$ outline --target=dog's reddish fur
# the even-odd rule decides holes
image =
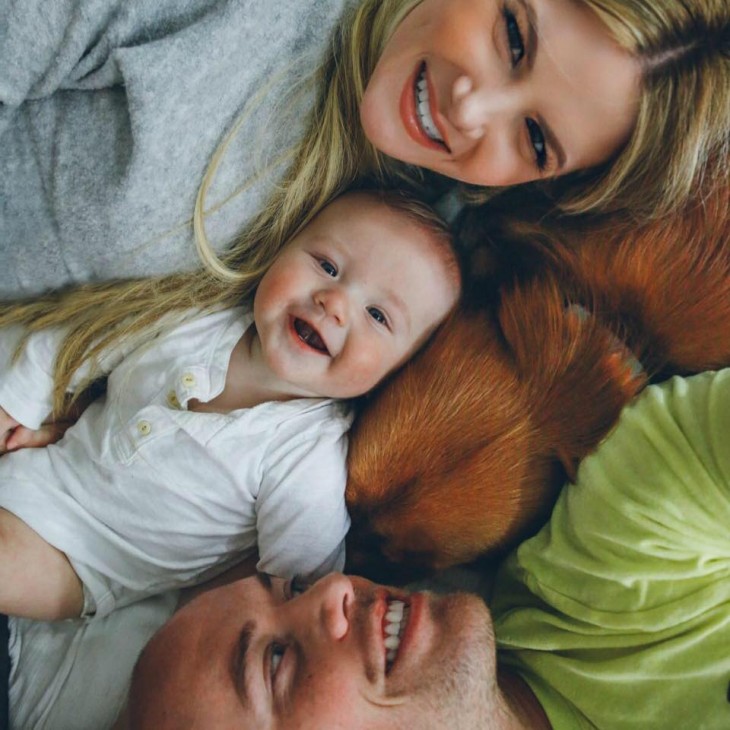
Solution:
[[[623,406],[651,377],[694,372],[730,364],[730,254],[727,188],[673,218],[636,229],[609,227],[602,223],[562,230],[560,241],[536,245],[534,236],[511,237],[506,261],[502,253],[491,255],[485,288],[498,293],[485,306],[466,308],[448,320],[428,347],[365,403],[351,434],[347,499],[354,525],[349,547],[352,567],[357,571],[374,546],[389,560],[436,568],[470,560],[485,552],[506,548],[533,531],[547,516],[562,481],[614,426]],[[626,355],[616,335],[641,359],[647,374],[636,376],[626,366]],[[576,301],[593,314],[582,319],[565,305]]]

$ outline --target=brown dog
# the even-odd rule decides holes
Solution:
[[[466,237],[481,241],[475,253],[482,257],[483,278],[469,294],[470,303],[443,326],[428,347],[366,402],[351,433],[347,501],[354,520],[349,547],[351,569],[370,573],[375,550],[390,561],[437,569],[470,560],[486,552],[505,549],[534,531],[546,519],[562,482],[614,426],[623,406],[650,379],[730,365],[730,232],[727,188],[672,218],[639,228],[580,222],[545,238],[546,229],[495,217],[490,209],[469,212],[464,227]],[[490,248],[485,242],[496,235],[505,245]],[[634,356],[644,365],[643,373],[633,368]]]

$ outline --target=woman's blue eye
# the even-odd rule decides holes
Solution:
[[[320,259],[319,263],[321,267],[329,276],[333,277],[337,277],[337,268],[329,261],[325,259]]]
[[[507,35],[508,43],[513,67],[518,65],[525,53],[523,38],[516,16],[508,9],[504,8],[503,13]]]
[[[387,319],[380,309],[373,307],[368,307],[367,310],[370,316],[380,324],[387,324]]]
[[[536,163],[539,170],[544,170],[547,163],[547,150],[544,135],[538,123],[531,118],[527,118],[526,123],[531,144],[535,153]]]

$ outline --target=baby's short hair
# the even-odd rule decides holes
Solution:
[[[431,205],[407,191],[395,188],[374,188],[367,187],[351,191],[367,195],[389,207],[393,211],[405,214],[413,223],[431,233],[438,250],[442,255],[447,270],[461,289],[462,285],[462,263],[455,242],[454,236],[449,226]]]

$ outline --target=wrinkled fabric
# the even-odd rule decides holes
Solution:
[[[209,190],[206,225],[212,243],[219,249],[229,244],[261,208],[290,161],[285,153],[300,139],[313,96],[298,83],[302,76],[317,69],[344,8],[358,0],[295,0],[287,3],[255,0],[0,0],[0,298],[9,299],[74,282],[161,274],[193,267],[198,263],[191,224],[196,195],[211,156],[233,123],[243,114],[246,118]]]
[[[126,353],[119,347],[105,363],[110,372],[106,393],[89,406],[59,442],[40,449],[23,449],[0,457],[0,505],[16,515],[68,558],[84,586],[85,615],[102,615],[148,595],[202,581],[257,549],[259,570],[285,578],[296,574],[319,576],[344,566],[344,540],[349,524],[345,501],[347,434],[353,415],[345,403],[329,399],[302,398],[268,402],[222,414],[187,410],[189,401],[209,402],[223,391],[232,351],[254,319],[249,309],[237,308],[197,316],[193,313],[176,326]],[[48,370],[55,359],[54,345],[61,339],[55,329],[33,333],[21,357],[11,365],[17,331],[0,329],[0,406],[22,423],[24,418],[6,396],[26,397],[39,416],[25,425],[33,427],[45,416],[52,385]]]
[[[492,603],[501,662],[514,668],[532,687],[556,730],[595,728],[602,730],[666,730],[670,728],[721,730],[730,727],[730,507],[730,369],[652,386],[624,412],[614,433],[581,465],[576,484],[565,487],[548,525],[510,557],[498,578]]]

